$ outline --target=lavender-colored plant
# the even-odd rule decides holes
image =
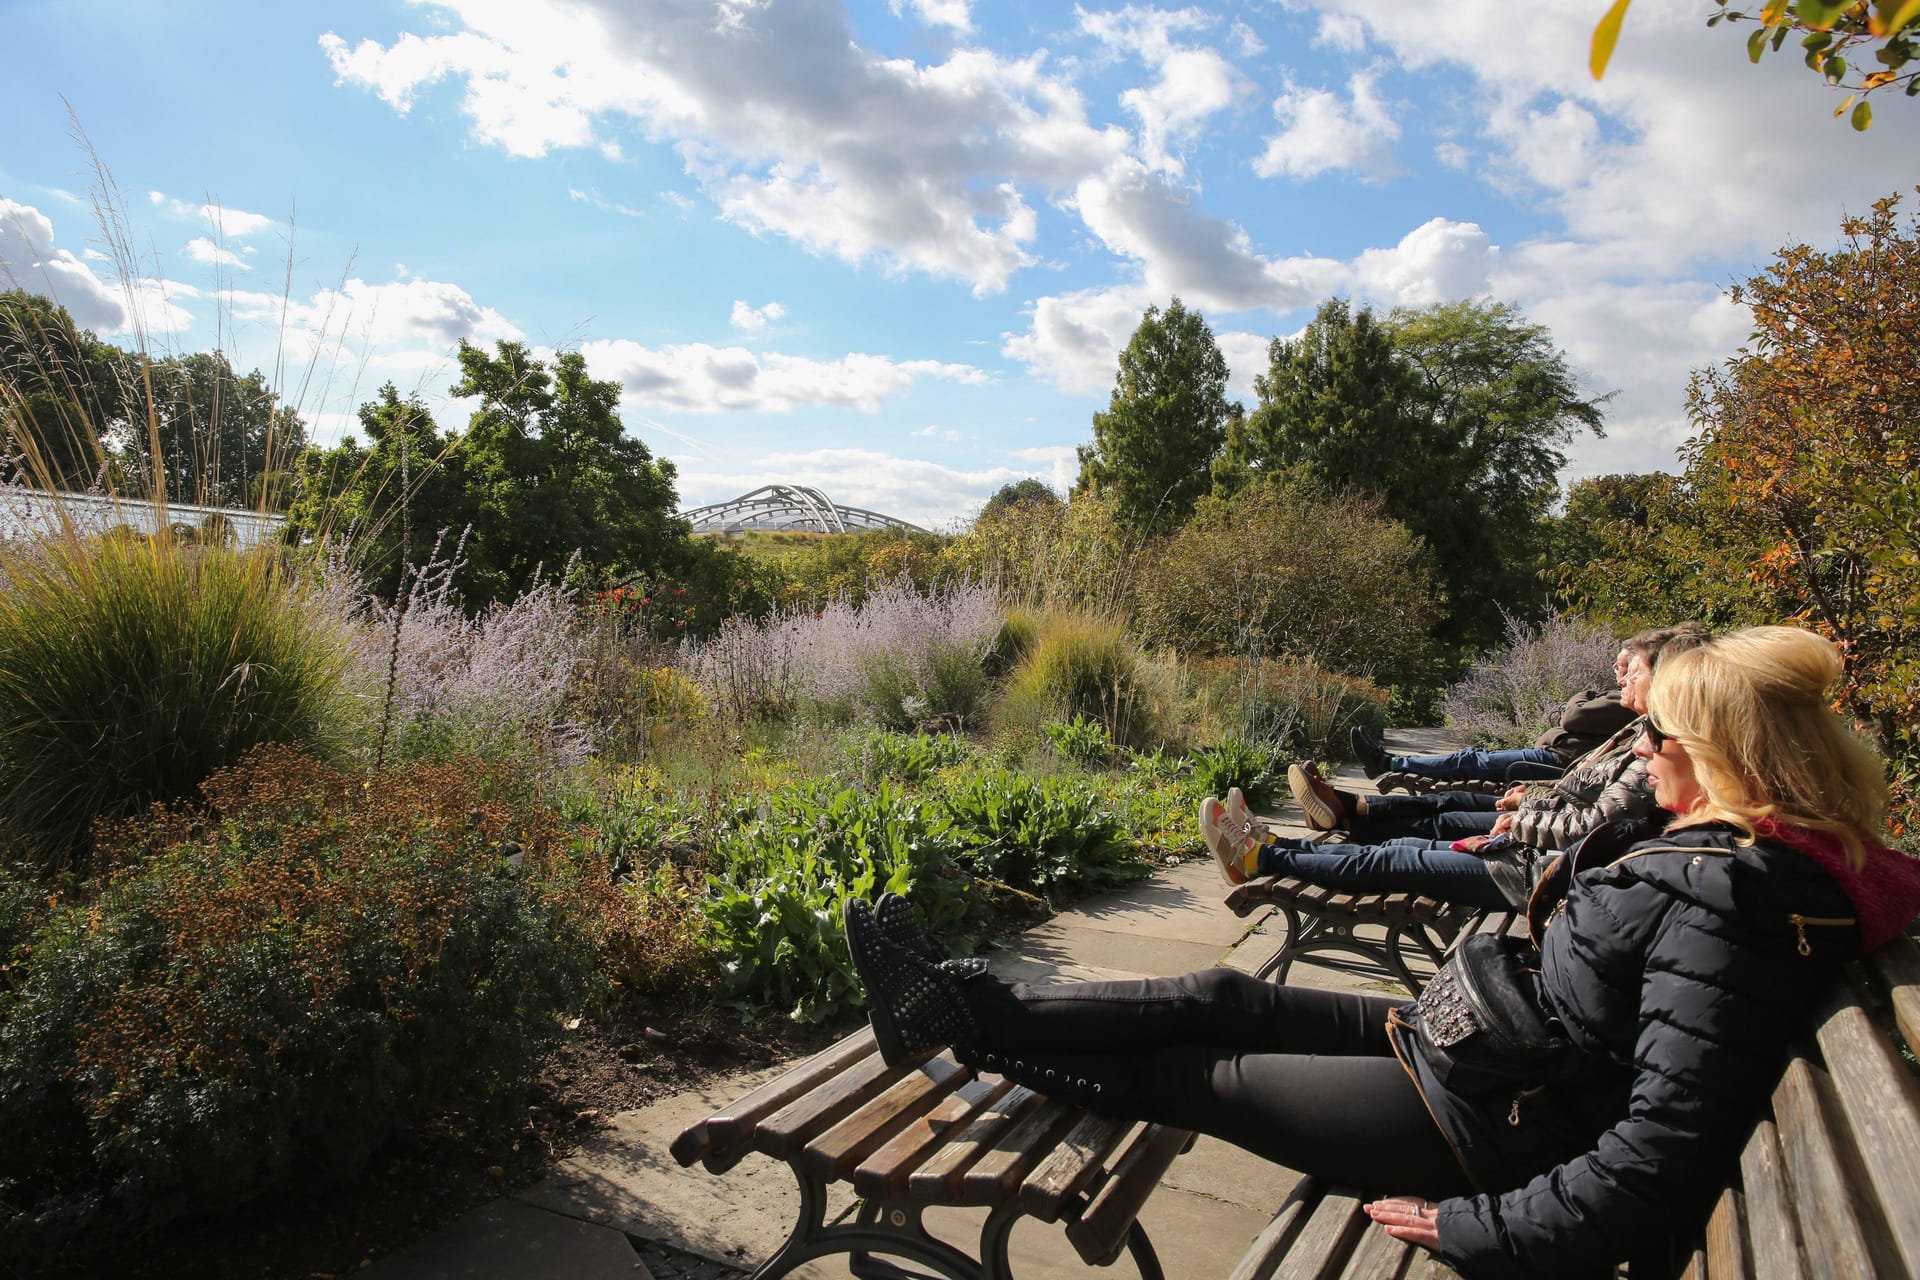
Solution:
[[[994,591],[979,583],[959,582],[921,591],[905,578],[871,589],[858,607],[841,599],[814,613],[798,608],[779,610],[762,622],[731,618],[713,638],[683,645],[682,663],[714,703],[742,719],[785,719],[807,704],[901,728],[935,717],[963,722],[975,716],[986,691],[984,660],[1000,625]]]
[[[1441,704],[1448,725],[1464,731],[1474,744],[1494,748],[1525,747],[1557,722],[1564,704],[1571,696],[1588,688],[1605,689],[1613,685],[1612,661],[1620,646],[1611,631],[1581,618],[1555,614],[1536,627],[1508,615],[1505,620],[1505,646],[1481,657],[1463,680],[1446,691]]]
[[[508,756],[563,767],[584,761],[592,746],[589,729],[564,718],[565,696],[581,656],[582,642],[571,590],[559,583],[536,586],[515,600],[470,619],[460,608],[452,587],[463,544],[442,555],[444,536],[427,564],[409,577],[406,599],[392,604],[369,596],[340,559],[323,566],[322,576],[333,596],[359,625],[349,679],[351,736],[358,752],[370,760],[384,747],[388,759]]]

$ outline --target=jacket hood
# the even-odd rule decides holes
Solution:
[[[1841,889],[1857,910],[1861,954],[1869,952],[1898,936],[1920,913],[1920,861],[1868,839],[1863,864],[1857,871],[1849,864],[1844,846],[1832,834],[1766,820],[1756,824],[1759,836],[1790,848],[1813,860]]]

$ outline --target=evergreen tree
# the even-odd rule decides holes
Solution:
[[[1078,448],[1081,470],[1076,491],[1105,490],[1114,494],[1122,521],[1132,528],[1156,534],[1178,528],[1210,485],[1210,469],[1225,440],[1228,424],[1239,410],[1225,398],[1227,368],[1209,327],[1199,313],[1188,311],[1176,296],[1164,312],[1151,306],[1122,354],[1108,410],[1093,417],[1094,442]]]

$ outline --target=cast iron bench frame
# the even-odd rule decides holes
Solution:
[[[723,1173],[752,1153],[786,1161],[798,1184],[802,1205],[787,1242],[752,1273],[754,1280],[772,1280],[813,1259],[845,1253],[855,1276],[894,1278],[911,1274],[873,1255],[900,1257],[954,1280],[1007,1280],[1011,1231],[1022,1218],[1066,1223],[1065,1234],[1084,1262],[1105,1267],[1130,1251],[1144,1280],[1165,1280],[1138,1212],[1168,1167],[1194,1140],[1188,1131],[1112,1119],[1049,1099],[994,1074],[975,1074],[944,1052],[890,1068],[879,1059],[870,1029],[861,1029],[777,1079],[682,1131],[669,1149],[682,1168],[699,1161],[710,1173]],[[973,1255],[927,1231],[921,1214],[932,1206],[987,1206],[989,1212]],[[851,1222],[827,1222],[828,1188],[844,1180],[861,1199]]]

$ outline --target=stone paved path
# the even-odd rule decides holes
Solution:
[[[622,1115],[546,1180],[484,1208],[362,1273],[370,1280],[646,1280],[714,1280],[741,1275],[779,1246],[794,1219],[798,1199],[786,1165],[752,1156],[723,1177],[677,1167],[666,1148],[682,1127],[792,1065],[783,1065],[726,1079]],[[1171,975],[1220,962],[1253,972],[1278,946],[1271,912],[1242,921],[1224,907],[1222,885],[1211,861],[1187,863],[1064,912],[989,955],[996,973],[1025,981]],[[1141,1216],[1170,1275],[1180,1280],[1224,1278],[1290,1191],[1296,1175],[1216,1140],[1203,1138],[1174,1164]],[[1120,1280],[1136,1275],[1129,1257],[1098,1274],[1082,1265],[1057,1228],[1028,1221],[1013,1234],[1014,1272],[1025,1280],[1085,1280],[1094,1273]],[[1333,954],[1295,965],[1288,980],[1297,985],[1397,993],[1401,989],[1377,966]],[[1396,751],[1446,750],[1455,744],[1443,731],[1402,731],[1389,735]],[[981,1214],[952,1211],[927,1218],[937,1232],[944,1216],[955,1239],[977,1238]],[[1291,804],[1264,814],[1284,834],[1308,834]],[[813,1263],[794,1274],[810,1278],[848,1275],[844,1258]],[[1343,788],[1372,790],[1351,768],[1339,780]]]

